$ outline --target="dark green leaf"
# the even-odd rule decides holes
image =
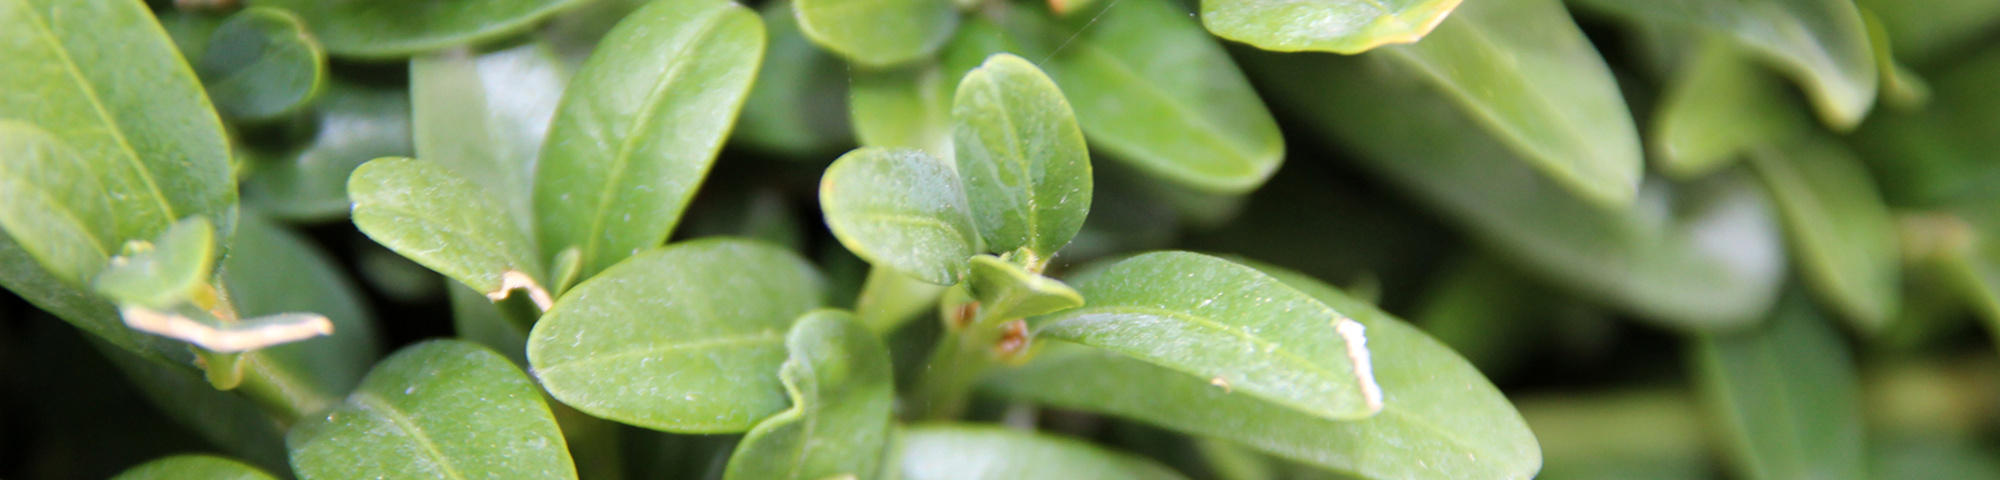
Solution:
[[[84,287],[103,270],[111,257],[123,246],[109,193],[75,150],[63,144],[49,132],[33,125],[11,120],[0,120],[0,226],[33,261],[19,268],[33,268],[33,264],[72,287]],[[15,288],[22,281],[14,280],[8,287]]]
[[[1953,203],[1969,197],[1990,196],[1990,185],[2000,181],[2000,164],[1992,161],[1992,152],[2000,150],[2000,124],[1989,121],[1995,108],[2000,108],[2000,96],[1993,95],[1993,85],[2000,82],[2000,50],[1990,50],[1935,71],[1931,76],[1932,100],[1921,110],[1908,112],[1891,109],[1876,113],[1857,133],[1855,146],[1869,160],[1886,197],[1894,204],[1902,206],[1935,206]]]
[[[302,238],[257,215],[247,215],[241,222],[230,253],[221,266],[221,275],[238,313],[245,318],[295,312],[310,312],[326,316],[333,326],[333,334],[321,338],[275,346],[246,353],[247,368],[258,370],[261,376],[273,382],[268,394],[284,396],[286,404],[300,406],[300,414],[315,412],[338,401],[358,383],[379,355],[372,318],[353,283],[329,255]]]
[[[1056,312],[1084,305],[1085,300],[1077,291],[1060,281],[1031,272],[1021,266],[998,257],[982,254],[972,258],[968,284],[974,299],[980,302],[981,315],[995,319],[1014,319]]]
[[[410,106],[416,157],[441,165],[477,186],[501,204],[522,233],[532,231],[534,223],[532,191],[536,162],[569,75],[547,43],[532,42],[504,50],[477,54],[466,49],[456,49],[415,57],[410,63]]]
[[[496,39],[526,30],[550,16],[586,3],[582,0],[490,0],[470,2],[451,0],[330,1],[316,0],[248,0],[252,5],[277,7],[291,10],[303,18],[332,55],[375,59],[404,57],[435,50]]]
[[[1202,24],[1219,37],[1242,42],[1267,50],[1282,51],[1324,51],[1350,54],[1359,53],[1386,44],[1415,43],[1426,35],[1460,4],[1460,0],[1328,0],[1306,1],[1256,0],[1203,0],[1201,4]]]
[[[1857,5],[1880,16],[1894,47],[1894,55],[1917,63],[1932,63],[1988,36],[1996,25],[2000,25],[2000,3],[1983,0],[1855,0]]]
[[[203,217],[195,216],[177,222],[152,242],[135,240],[124,246],[124,253],[111,259],[108,268],[93,281],[93,289],[123,306],[127,304],[156,309],[166,309],[188,300],[198,287],[209,280],[217,248],[213,224]]]
[[[323,416],[312,418],[293,428],[286,438],[295,472],[303,479],[398,478],[424,479],[513,478],[576,479],[575,470],[562,435],[534,383],[516,367],[490,350],[462,341],[443,340],[409,346],[377,365],[345,403]]]
[[[566,248],[580,247],[583,264],[581,278],[589,278],[622,259],[664,243],[708,170],[750,88],[766,44],[762,24],[753,11],[726,0],[666,0],[653,2],[626,17],[605,37],[565,92],[541,156],[533,191],[543,258],[551,258]]]
[[[151,360],[103,341],[95,341],[96,351],[105,356],[142,395],[170,419],[194,432],[223,451],[268,467],[285,467],[284,431],[277,420],[264,408],[237,392],[216,390],[204,377],[202,372],[183,361],[167,362]],[[185,344],[179,344],[179,352],[186,352]]]
[[[842,156],[828,168],[820,186],[820,202],[830,230],[847,248],[870,263],[897,270],[929,282],[945,285],[955,284],[967,275],[968,259],[982,248],[958,173],[949,164],[921,150],[863,147]]]
[[[346,218],[352,206],[346,191],[350,175],[356,167],[375,158],[413,155],[410,94],[406,91],[374,88],[334,82],[315,105],[316,128],[307,144],[291,151],[252,155],[258,157],[244,186],[245,202],[282,219],[298,221],[321,221]]]
[[[526,349],[527,331],[507,319],[499,306],[479,293],[461,285],[447,285],[449,301],[452,310],[454,332],[458,338],[484,345],[500,353],[519,366],[527,368]]]
[[[725,480],[813,480],[841,477],[863,479],[877,478],[889,430],[894,396],[888,352],[875,333],[852,321],[845,312],[823,310],[809,313],[794,325],[785,342],[790,356],[779,372],[793,407],[759,423],[739,443],[727,466]]]
[[[496,300],[507,297],[514,289],[524,289],[545,310],[550,296],[537,280],[543,272],[531,239],[512,222],[511,218],[487,192],[442,166],[425,161],[406,158],[382,158],[357,167],[347,188],[354,201],[353,219],[356,226],[374,240],[411,259],[471,287]]]
[[[1176,480],[1186,478],[1154,462],[1128,454],[1110,451],[1084,441],[993,427],[978,427],[941,424],[902,429],[897,439],[900,447],[895,465],[902,480],[1005,480],[1047,478],[1082,478],[1105,480]]]
[[[1717,478],[1710,468],[1707,433],[1691,395],[1683,390],[1647,389],[1579,394],[1569,393],[1518,398],[1516,403],[1541,442],[1545,458],[1545,468],[1539,478],[1569,480],[1692,480]]]
[[[999,53],[966,75],[956,90],[953,109],[955,161],[979,233],[988,251],[1012,251],[1023,247],[1044,258],[1052,256],[1075,236],[1089,211],[1092,184],[1090,162],[1083,136],[1060,89],[1036,67],[1018,56]]]
[[[1864,332],[1877,332],[1895,317],[1900,297],[1900,268],[1902,253],[1897,241],[1897,227],[1864,165],[1834,139],[1814,134],[1798,141],[1756,148],[1749,159],[1773,198],[1786,223],[1790,245],[1806,281],[1843,316]]]
[[[761,420],[786,408],[786,398],[777,374],[785,358],[784,334],[799,316],[819,306],[822,281],[811,265],[791,252],[763,244],[729,239],[704,239],[657,248],[623,262],[570,290],[533,328],[528,341],[528,357],[545,388],[557,399],[590,415],[649,428],[679,432],[716,433],[745,431]]]
[[[814,155],[853,142],[848,117],[849,65],[812,43],[801,33],[790,1],[771,1],[759,9],[768,34],[768,47],[753,88],[744,106],[739,124],[732,134],[733,138],[759,148],[803,159],[824,160]]]
[[[318,43],[306,31],[302,20],[288,11],[274,8],[254,7],[236,13],[215,30],[196,67],[217,107],[222,113],[241,120],[266,120],[290,115],[309,105],[320,90],[326,75],[326,58]]]
[[[189,479],[224,480],[276,480],[272,476],[254,467],[226,458],[204,455],[180,455],[151,461],[122,472],[111,480],[166,480]]]
[[[958,7],[950,0],[794,0],[796,4],[799,28],[814,42],[859,64],[878,67],[907,62],[933,53],[950,38],[959,21]]]
[[[1659,169],[1676,178],[1698,178],[1730,165],[1758,145],[1785,141],[1810,122],[1794,104],[1787,86],[1766,71],[1738,47],[1715,34],[1699,33],[1700,37],[1685,64],[1668,85],[1652,123],[1653,147]]]
[[[1699,336],[1689,354],[1695,367],[1697,385],[1723,428],[1739,477],[1759,479],[1799,478],[1866,479],[1861,410],[1853,363],[1840,337],[1802,296],[1790,295],[1776,307],[1771,318],[1757,329],[1726,336]]]

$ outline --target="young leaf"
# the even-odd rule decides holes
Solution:
[[[818,154],[851,144],[852,131],[848,119],[849,66],[839,58],[813,44],[801,33],[791,1],[766,2],[758,11],[768,33],[768,47],[732,138],[758,148],[801,160],[824,161]]]
[[[155,309],[167,309],[188,300],[198,286],[208,281],[215,260],[216,244],[213,224],[198,215],[177,222],[152,242],[135,240],[126,244],[125,253],[111,259],[110,266],[93,281],[93,288],[99,293],[122,305],[135,305]]]
[[[1603,206],[1629,205],[1636,193],[1643,169],[1643,158],[1632,116],[1609,69],[1558,0],[1471,1],[1441,23],[1422,43],[1381,49],[1384,54],[1401,61],[1446,94],[1532,166],[1584,200]]]
[[[438,163],[497,199],[522,232],[534,231],[532,188],[537,158],[569,75],[554,51],[544,42],[537,41],[498,51],[478,53],[462,48],[418,56],[410,61],[410,114],[416,157]]]
[[[524,31],[557,13],[587,3],[582,0],[491,0],[475,2],[462,2],[450,0],[404,0],[385,2],[366,1],[276,0],[248,0],[251,5],[279,7],[297,13],[332,54],[339,56],[379,59],[404,57],[454,46],[488,41]]]
[[[206,455],[179,455],[151,461],[127,470],[112,478],[112,480],[164,480],[187,479],[231,480],[276,480],[272,476],[254,467],[229,459]]]
[[[354,169],[373,158],[413,156],[410,93],[399,89],[374,88],[335,81],[314,105],[316,129],[307,144],[296,149],[272,154],[252,154],[252,162],[250,177],[243,184],[244,202],[281,219],[313,222],[347,218],[353,205],[347,194],[348,181]]]
[[[274,8],[254,7],[236,13],[215,30],[196,66],[218,110],[227,115],[242,120],[270,120],[290,115],[306,107],[319,92],[326,77],[326,60],[324,51],[306,31],[302,20],[288,11]]]
[[[957,7],[952,0],[793,0],[796,4],[796,15],[800,29],[815,43],[863,66],[882,67],[911,61],[932,54],[950,38],[961,17]]]
[[[1683,69],[1669,83],[1652,124],[1654,154],[1662,171],[1677,178],[1697,178],[1729,165],[1757,145],[1785,141],[1810,122],[1788,99],[1792,95],[1781,81],[1766,72],[1735,45],[1715,34],[1702,34]]]
[[[1060,89],[1029,61],[1010,54],[996,54],[965,76],[957,88],[953,105],[955,160],[978,231],[988,251],[1010,251],[1024,247],[1045,258],[1053,255],[1075,236],[1089,210],[1092,182],[1089,158],[1082,133]]]
[[[85,286],[104,269],[111,256],[122,246],[109,194],[76,151],[37,126],[13,120],[0,120],[0,228],[33,260],[17,267],[28,268],[35,265],[70,286]],[[11,289],[24,282],[15,280],[8,283]]]
[[[796,319],[819,306],[822,281],[811,265],[794,253],[759,243],[728,239],[704,239],[658,248],[634,257],[573,288],[534,327],[528,339],[528,359],[545,387],[556,399],[594,416],[658,430],[695,433],[741,432],[785,408],[786,398],[777,373],[785,359],[784,334]]]
[[[779,372],[793,407],[758,423],[737,446],[727,465],[724,480],[811,480],[831,478],[876,478],[889,431],[894,396],[888,352],[875,333],[856,323],[844,312],[822,310],[809,313],[794,325],[785,342],[790,356]]]
[[[1040,63],[1071,103],[1090,144],[1151,174],[1205,191],[1241,193],[1261,185],[1280,165],[1286,149],[1273,119],[1225,50],[1174,2],[1144,1],[1139,2],[1109,2],[1100,15],[1078,15],[1057,26],[1039,10],[1016,9],[1021,24],[1007,25],[1018,41],[1041,44],[1030,57],[1047,57]]]
[[[1781,301],[1766,324],[1754,330],[1726,336],[1699,336],[1689,354],[1695,367],[1697,383],[1713,412],[1719,416],[1741,478],[1808,478],[1853,479],[1867,478],[1860,402],[1852,360],[1839,336],[1802,296],[1792,295]]]
[[[1021,266],[994,256],[981,254],[971,258],[970,278],[967,283],[985,316],[996,319],[1009,319],[1022,318],[1056,312],[1084,305],[1086,300],[1074,289],[1060,281],[1031,272]]]
[[[1216,385],[1204,379],[1108,352],[1079,348],[1049,349],[1023,368],[1003,372],[988,385],[1002,394],[1061,407],[1108,413],[1195,434],[1225,439],[1299,461],[1369,479],[1528,479],[1541,468],[1538,442],[1504,396],[1469,363],[1421,331],[1301,274],[1266,268],[1274,278],[1364,325],[1374,357],[1375,377],[1384,394],[1382,412],[1358,421],[1334,421]]]
[[[1220,387],[1330,420],[1364,419],[1383,409],[1383,392],[1375,380],[1364,325],[1257,270],[1210,256],[1183,252],[1142,254],[1117,263],[1079,285],[1089,305],[1038,319],[1036,337],[1064,340],[1106,349],[1187,374]]]
[[[625,18],[606,36],[567,88],[542,151],[533,191],[543,258],[550,258],[570,247],[580,248],[583,262],[581,277],[587,279],[624,258],[664,243],[709,169],[754,79],[765,45],[765,32],[755,12],[725,0],[667,0],[650,3]]]
[[[1898,245],[1896,225],[1863,164],[1836,141],[1820,135],[1810,135],[1798,141],[1758,148],[1749,156],[1751,164],[1769,190],[1786,223],[1790,244],[1808,284],[1844,317],[1864,332],[1877,332],[1894,319],[1901,296],[1900,280],[1901,250]]]
[[[900,429],[895,467],[902,480],[1005,480],[1039,478],[1084,478],[1106,480],[1181,480],[1186,478],[1172,470],[1144,458],[1124,453],[1105,450],[1094,444],[1066,438],[994,427],[981,427],[941,424]]]
[[[543,273],[531,239],[515,225],[488,193],[442,166],[409,158],[382,158],[357,167],[349,183],[349,194],[354,200],[353,220],[357,227],[375,241],[423,265],[471,287],[496,300],[508,297],[514,289],[523,289],[545,311],[550,301],[547,291],[535,279]]]
[[[1789,75],[1809,93],[1813,105],[1825,123],[1841,131],[1858,125],[1875,101],[1879,79],[1866,30],[1856,6],[1849,0],[1687,0],[1660,1],[1584,0],[1583,5],[1637,22],[1692,26],[1725,34]]]
[[[967,275],[967,259],[980,250],[979,238],[958,173],[950,165],[921,150],[862,147],[840,157],[826,170],[820,188],[820,201],[829,227],[842,244],[868,262],[907,273],[925,281],[943,285],[955,284]]]
[[[1323,51],[1350,54],[1360,53],[1386,44],[1415,43],[1429,33],[1459,5],[1461,0],[1327,0],[1305,1],[1261,0],[1203,0],[1201,6],[1202,24],[1217,36],[1272,51]]]
[[[576,473],[564,439],[534,383],[516,367],[490,350],[463,341],[441,340],[409,346],[377,365],[342,405],[323,415],[306,420],[292,429],[286,439],[295,472],[304,480],[364,478],[525,478],[576,479]]]

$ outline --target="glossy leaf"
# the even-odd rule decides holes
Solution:
[[[760,7],[759,13],[768,33],[768,48],[732,139],[766,150],[802,159],[823,160],[815,155],[852,142],[848,116],[848,65],[839,58],[813,44],[800,30],[790,1],[772,1]]]
[[[980,302],[981,315],[995,319],[1007,319],[1022,318],[1056,312],[1084,305],[1086,300],[1074,289],[1060,281],[1031,272],[1021,266],[998,257],[983,254],[971,258],[970,276],[967,283],[974,299]]]
[[[442,340],[409,346],[379,363],[339,408],[296,425],[286,437],[294,471],[303,479],[394,478],[530,478],[573,479],[577,476],[563,437],[534,383],[512,364],[494,352],[463,341]]]
[[[761,422],[747,434],[730,457],[724,480],[812,480],[847,476],[851,478],[877,478],[889,432],[894,395],[888,352],[875,333],[854,322],[845,312],[821,310],[808,314],[794,325],[785,342],[790,356],[779,372],[793,407]]]
[[[1047,57],[1039,63],[1067,96],[1091,145],[1158,177],[1206,191],[1240,193],[1261,185],[1280,165],[1286,149],[1273,118],[1221,46],[1184,11],[1170,1],[1108,2],[1102,14],[1073,16],[1057,26],[1040,11],[1016,10],[1020,24],[1006,26],[1021,42],[1043,44],[1028,57]]]
[[[566,248],[578,247],[582,256],[582,278],[588,278],[626,257],[664,243],[709,169],[754,79],[765,44],[765,32],[754,11],[724,0],[669,0],[653,2],[628,16],[611,31],[579,71],[565,92],[541,156],[533,189],[543,258],[552,258]]]
[[[955,284],[967,274],[968,258],[980,250],[980,239],[957,171],[949,164],[920,150],[864,147],[845,154],[828,167],[820,186],[820,202],[830,229],[843,245],[868,262],[897,270],[928,282],[945,285]]]
[[[535,326],[529,336],[528,357],[543,385],[556,399],[593,416],[660,430],[703,433],[742,432],[786,407],[786,398],[777,373],[785,359],[784,334],[799,316],[819,306],[822,281],[811,265],[789,251],[758,243],[727,239],[702,239],[655,249],[626,261],[570,290]]]
[[[1668,86],[1652,124],[1653,146],[1658,165],[1665,173],[1680,178],[1697,178],[1732,164],[1757,145],[1782,142],[1796,134],[1799,127],[1810,122],[1800,110],[1787,100],[1792,95],[1781,81],[1770,74],[1732,43],[1713,34],[1705,34],[1698,42],[1686,64]]]
[[[1636,194],[1643,169],[1643,159],[1636,130],[1623,97],[1607,66],[1558,0],[1471,1],[1449,17],[1421,43],[1382,49],[1384,54],[1397,59],[1437,87],[1525,161],[1586,201],[1605,206],[1628,205]]]
[[[232,480],[276,480],[274,477],[254,467],[226,458],[204,455],[180,455],[153,460],[127,470],[112,478],[112,480],[164,480],[187,479]]]
[[[333,82],[314,106],[316,128],[305,145],[283,152],[255,152],[249,177],[243,185],[245,202],[282,219],[298,221],[322,221],[345,218],[353,206],[347,194],[348,181],[354,169],[370,160],[383,157],[413,155],[410,93],[402,90],[376,88]]]
[[[933,53],[950,38],[959,21],[960,13],[952,0],[794,0],[799,28],[815,43],[861,65],[878,67],[907,62]]]
[[[165,309],[188,300],[198,286],[209,280],[217,248],[213,224],[201,217],[191,217],[177,222],[152,242],[135,241],[128,243],[123,254],[111,259],[110,266],[93,281],[93,289],[120,304],[132,304],[155,309]]]
[[[1175,371],[1107,352],[1072,347],[1067,351],[1051,348],[1023,368],[1003,372],[988,385],[1004,395],[1068,408],[1100,412],[1138,420],[1189,433],[1226,439],[1291,459],[1369,479],[1532,478],[1542,465],[1537,440],[1503,395],[1472,366],[1447,347],[1377,309],[1297,273],[1266,268],[1272,276],[1366,326],[1370,349],[1376,353],[1374,373],[1385,394],[1381,413],[1359,421],[1335,421],[1276,404]]]
[[[75,150],[63,144],[49,132],[33,125],[11,120],[0,120],[0,226],[33,261],[18,267],[29,268],[35,264],[65,284],[76,287],[85,286],[104,269],[110,258],[123,247],[109,194]],[[22,281],[9,281],[11,289]]]
[[[1277,96],[1298,107],[1310,126],[1357,149],[1360,163],[1445,214],[1482,242],[1517,259],[1523,267],[1561,287],[1673,327],[1696,329],[1730,328],[1756,321],[1773,301],[1783,274],[1783,247],[1772,211],[1763,196],[1739,176],[1724,176],[1688,186],[1651,183],[1634,206],[1609,211],[1580,199],[1522,162],[1502,161],[1513,152],[1436,95],[1411,84],[1408,73],[1325,55],[1281,63],[1252,59]]]
[[[1075,236],[1089,210],[1092,184],[1090,162],[1082,133],[1060,89],[1034,65],[1016,55],[1002,54],[993,56],[966,75],[957,87],[953,107],[955,160],[978,231],[989,251],[1010,251],[1024,247],[1044,257],[1052,256]]]
[[[524,31],[555,14],[586,3],[582,0],[493,0],[474,2],[446,0],[408,0],[385,2],[363,1],[328,2],[319,0],[248,0],[251,5],[277,7],[295,12],[333,55],[374,59],[404,57],[459,45],[489,41]]]
[[[1851,129],[1865,117],[1876,99],[1878,76],[1865,26],[1852,0],[1674,0],[1635,2],[1616,0],[1583,0],[1583,5],[1637,22],[1687,25],[1727,35],[1742,47],[1759,55],[1789,76],[1808,92],[1814,108],[1825,123],[1839,130]]]
[[[295,312],[309,312],[326,316],[333,326],[333,334],[320,338],[269,347],[244,354],[248,369],[273,382],[266,393],[284,398],[286,404],[301,406],[300,414],[312,413],[341,400],[362,378],[379,355],[373,319],[354,284],[332,257],[301,237],[257,215],[245,215],[228,256],[221,265],[221,277],[240,316],[249,318]]]
[[[1352,420],[1366,418],[1383,409],[1383,392],[1375,379],[1364,327],[1341,313],[1257,270],[1210,256],[1181,252],[1143,254],[1118,263],[1078,285],[1089,304],[1039,319],[1035,336],[1095,346],[1184,373],[1227,389],[1327,419]]]
[[[410,108],[416,157],[441,165],[497,199],[522,232],[533,231],[533,176],[543,141],[569,76],[560,59],[545,42],[532,42],[503,50],[477,53],[461,48],[415,57],[410,63]]]
[[[1896,316],[1901,293],[1899,272],[1902,252],[1897,241],[1897,227],[1864,165],[1841,145],[1824,136],[1811,136],[1799,141],[1758,148],[1750,156],[1753,167],[1768,188],[1785,221],[1792,251],[1808,284],[1839,313],[1864,332],[1878,332]]]
[[[1355,54],[1388,44],[1415,43],[1429,33],[1460,4],[1460,0],[1319,0],[1309,1],[1287,0],[1203,0],[1201,4],[1202,24],[1217,36],[1273,51],[1321,51]]]
[[[1003,480],[1037,478],[1086,478],[1108,480],[1174,480],[1186,478],[1172,470],[1144,458],[1125,453],[1109,451],[1087,442],[1054,436],[993,427],[980,427],[939,424],[901,429],[898,440],[900,450],[895,457],[901,480]]]
[[[509,296],[512,290],[523,289],[545,306],[548,294],[534,278],[542,274],[542,266],[535,255],[532,240],[517,227],[486,191],[437,164],[407,158],[380,158],[355,169],[348,190],[355,202],[352,216],[357,227],[375,241],[423,265],[471,287],[496,300]]]
[[[326,60],[324,51],[306,31],[302,19],[283,9],[253,7],[234,14],[214,31],[196,66],[217,109],[226,115],[243,120],[266,120],[286,116],[304,109],[320,91],[326,75]]]
[[[1860,402],[1852,360],[1842,340],[1804,298],[1794,295],[1781,302],[1767,323],[1754,330],[1726,336],[1699,336],[1690,352],[1698,386],[1719,422],[1739,475],[1744,478],[1803,478],[1856,479],[1867,478]]]

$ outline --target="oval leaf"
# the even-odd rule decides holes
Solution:
[[[1273,51],[1321,51],[1354,54],[1387,44],[1414,43],[1425,36],[1459,5],[1461,0],[1205,0],[1201,2],[1202,24],[1217,36]]]
[[[966,75],[957,88],[953,105],[955,160],[980,235],[988,251],[1010,251],[1025,247],[1044,257],[1050,257],[1071,240],[1080,229],[1090,205],[1092,183],[1090,162],[1082,133],[1060,89],[1034,65],[1013,54],[997,54]]]
[[[822,281],[811,265],[794,253],[764,244],[730,239],[705,239],[659,248],[628,260],[570,290],[534,327],[529,336],[528,357],[545,388],[559,401],[595,416],[644,427],[677,432],[706,433],[742,432],[787,406],[778,372],[785,360],[784,337],[795,318],[819,306]]]
[[[1606,64],[1558,0],[1472,1],[1443,22],[1424,42],[1382,49],[1383,53],[1399,60],[1440,89],[1501,140],[1518,152],[1517,156],[1588,201],[1607,206],[1628,205],[1636,193],[1643,168],[1643,158],[1636,129],[1622,95]]]
[[[1765,326],[1730,336],[1699,336],[1689,356],[1696,369],[1696,382],[1714,413],[1720,414],[1728,445],[1734,450],[1739,475],[1744,478],[1800,478],[1867,479],[1860,400],[1852,359],[1840,337],[1803,297],[1794,295],[1781,302]]]
[[[988,384],[1003,394],[1062,407],[1108,413],[1195,434],[1226,439],[1292,459],[1370,479],[1528,479],[1542,466],[1538,442],[1506,398],[1468,362],[1421,331],[1301,274],[1267,269],[1275,277],[1366,326],[1371,350],[1377,353],[1374,373],[1385,394],[1382,412],[1357,422],[1330,420],[1212,384],[1206,380],[1111,353],[1089,349],[1049,350],[1023,368],[1004,372]]]
[[[278,7],[292,11],[305,20],[330,53],[340,56],[368,58],[386,58],[403,57],[453,46],[486,41],[525,31],[546,18],[586,2],[582,0],[491,0],[472,2],[449,0],[348,1],[297,0],[249,0],[252,5]]]
[[[188,300],[197,287],[209,280],[217,247],[212,223],[201,217],[190,217],[174,224],[153,242],[132,241],[125,248],[125,253],[112,259],[108,268],[93,281],[93,289],[120,304],[132,304],[154,309],[167,309]]]
[[[525,288],[545,310],[548,295],[534,278],[543,273],[532,242],[486,192],[442,166],[409,158],[382,158],[357,167],[348,185],[349,195],[354,199],[353,222],[363,233],[400,254],[496,299],[507,297],[512,289]]]
[[[722,142],[745,99],[765,46],[765,32],[755,12],[726,0],[667,0],[650,3],[619,22],[582,66],[564,94],[542,153],[534,186],[535,209],[544,258],[552,258],[566,248],[579,247],[583,259],[581,278],[588,278],[624,258],[664,243],[712,164]]]
[[[78,153],[45,130],[31,124],[10,120],[0,120],[0,226],[40,268],[70,286],[81,287],[86,285],[105,268],[109,260],[122,246],[109,194]],[[21,282],[9,281],[10,288]]]
[[[902,63],[930,55],[949,39],[958,25],[960,16],[957,6],[950,0],[793,0],[796,4],[798,25],[805,35],[815,43],[861,65],[878,67]]]
[[[347,217],[353,205],[347,194],[348,181],[355,168],[372,159],[413,155],[410,93],[400,89],[373,88],[334,81],[314,106],[317,128],[306,145],[282,152],[255,152],[250,154],[251,172],[243,187],[245,202],[281,219],[300,221],[325,221]]]
[[[533,231],[533,176],[542,144],[569,76],[553,49],[543,42],[530,42],[513,48],[480,54],[462,48],[420,56],[410,61],[410,116],[416,157],[442,165],[498,200],[522,232]]]
[[[398,478],[424,479],[509,478],[576,479],[576,474],[565,441],[539,391],[530,379],[500,355],[471,343],[443,339],[409,346],[377,365],[343,404],[323,416],[312,418],[293,428],[286,440],[295,472],[303,479]]]
[[[112,478],[112,480],[164,480],[187,479],[229,480],[276,480],[274,477],[256,468],[234,460],[208,455],[180,455],[154,460],[127,470]]]
[[[792,402],[792,408],[761,422],[741,440],[727,465],[724,480],[814,480],[845,477],[863,479],[877,478],[891,421],[894,396],[888,352],[875,333],[854,322],[847,313],[834,311],[816,311],[797,321],[785,341],[790,356],[779,373]]]
[[[904,272],[928,282],[944,285],[955,284],[967,275],[967,260],[978,250],[979,239],[958,174],[952,166],[920,150],[865,147],[845,154],[828,167],[820,187],[820,200],[828,226],[845,247],[871,263]]]
[[[1786,144],[1758,148],[1750,154],[1751,163],[1770,192],[1786,223],[1790,243],[1809,285],[1861,331],[1874,332],[1884,328],[1895,317],[1901,297],[1900,272],[1903,250],[1899,247],[1897,226],[1864,165],[1841,145],[1826,137],[1814,135]]]
[[[273,8],[253,7],[236,13],[214,31],[196,66],[197,72],[205,81],[209,95],[222,113],[241,120],[267,120],[289,115],[306,107],[319,92],[326,76],[326,57],[319,44],[306,32],[303,22],[289,11]]]
[[[1584,0],[1581,4],[1637,22],[1689,25],[1724,34],[1746,49],[1757,53],[1798,82],[1808,93],[1816,110],[1827,124],[1843,131],[1858,125],[1874,103],[1879,80],[1867,32],[1857,6],[1850,0],[1685,0],[1658,1]]]
[[[1107,480],[1180,480],[1186,478],[1172,470],[1146,459],[1128,454],[1104,450],[1096,445],[1078,440],[1001,428],[948,425],[935,425],[902,429],[898,438],[900,449],[897,460],[900,478],[906,480],[1005,480],[1040,478],[1083,478]]]

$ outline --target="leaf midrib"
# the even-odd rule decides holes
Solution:
[[[377,413],[408,434],[410,438],[422,448],[440,469],[453,480],[466,480],[467,478],[451,461],[430,438],[427,432],[419,428],[403,411],[371,391],[359,390],[350,395],[350,402],[359,407]]]
[[[1222,147],[1217,150],[1233,154],[1240,160],[1251,159],[1250,149],[1244,149],[1214,132],[1224,131],[1205,116],[1192,115],[1189,107],[1173,100],[1175,96],[1169,95],[1157,86],[1140,76],[1117,56],[1109,53],[1087,38],[1072,47],[1072,51],[1099,57],[1099,61],[1125,76],[1127,80],[1125,89],[1150,94],[1179,116],[1189,120],[1190,124],[1202,127],[1194,130],[1203,134],[1193,136],[1211,145]],[[1131,144],[1145,144],[1149,142],[1123,142],[1115,138],[1106,143],[1138,151],[1155,151],[1149,147],[1139,147]],[[1198,176],[1211,172],[1199,172],[1177,161],[1164,164],[1170,169]],[[1264,168],[1260,166],[1252,166],[1240,172],[1227,173],[1232,179]]]
[[[1356,373],[1338,374],[1298,356],[1289,349],[1259,337],[1231,328],[1226,324],[1203,316],[1154,307],[1123,305],[1107,305],[1099,307],[1088,307],[1069,310],[1060,318],[1050,322],[1039,330],[1045,330],[1065,323],[1082,320],[1091,316],[1154,315],[1183,320],[1200,327],[1225,333],[1246,340],[1260,349],[1288,362],[1297,364],[1317,375],[1336,380],[1335,384],[1339,384],[1338,379],[1347,378],[1359,383]],[[1177,365],[1157,364],[1170,369],[1200,375],[1202,373],[1184,370]]]

